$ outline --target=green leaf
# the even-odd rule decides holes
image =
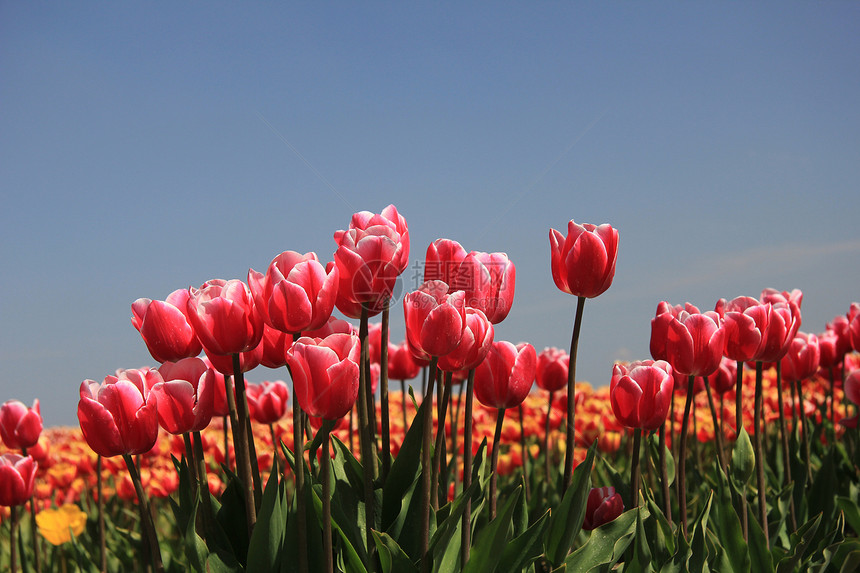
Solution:
[[[277,472],[272,471],[270,475],[265,488],[261,503],[260,511],[249,544],[247,566],[249,571],[264,573],[279,573],[281,566],[281,558],[286,528],[285,485],[279,481]]]
[[[860,535],[860,507],[854,499],[842,496],[836,496],[836,504],[843,513],[847,522],[856,534]]]
[[[629,545],[636,531],[638,516],[645,520],[649,515],[648,511],[644,506],[623,513],[616,519],[593,530],[585,544],[568,556],[564,562],[567,573],[587,573],[591,571],[608,571],[617,563]]]
[[[595,441],[589,449],[585,459],[574,471],[571,484],[565,493],[561,503],[556,512],[552,512],[549,519],[549,530],[546,541],[545,554],[547,558],[553,566],[561,565],[565,560],[574,540],[581,529],[584,521],[586,505],[591,486],[591,473],[597,442]]]
[[[234,554],[240,562],[244,564],[248,551],[248,544],[249,540],[243,490],[241,482],[237,476],[228,470],[228,482],[220,498],[221,506],[216,515],[216,520],[228,537]]]
[[[418,569],[411,561],[398,544],[387,533],[372,531],[383,573],[417,573]]]
[[[358,553],[363,562],[367,562],[366,517],[364,498],[364,488],[363,471],[360,465],[346,446],[333,435],[332,440],[335,456],[331,462],[332,466],[332,501],[331,505],[332,519],[337,521],[344,534],[348,536],[352,545]]]
[[[206,569],[207,573],[240,573],[246,571],[233,557],[218,553],[210,553],[206,561]]]
[[[763,531],[754,514],[754,504],[747,504],[748,520],[748,535],[749,541],[748,545],[751,563],[751,570],[757,573],[772,573],[774,570],[772,555],[765,540]]]
[[[496,517],[483,528],[477,532],[468,563],[464,569],[464,573],[486,573],[494,571],[501,558],[503,549],[506,544],[509,530],[512,524],[512,517],[516,505],[522,492],[521,486],[516,489],[513,495],[506,500],[504,505]]]
[[[746,485],[752,476],[755,469],[755,455],[750,438],[743,426],[738,435],[733,449],[732,456],[731,470],[733,479],[739,484]]]
[[[636,534],[632,543],[633,550],[630,562],[626,564],[624,569],[625,573],[645,573],[653,571],[651,564],[652,556],[643,524],[641,513],[637,512],[636,519]]]
[[[512,540],[506,545],[496,571],[500,573],[518,573],[527,569],[542,554],[543,536],[549,524],[549,510],[535,522],[535,523],[520,535]]]
[[[205,543],[196,532],[196,518],[199,505],[199,496],[194,500],[184,534],[185,546],[185,553],[189,563],[193,567],[195,571],[203,572],[208,555],[208,551]]]
[[[689,564],[691,573],[703,573],[709,570],[707,563],[710,554],[707,547],[705,530],[707,530],[707,525],[713,499],[713,492],[711,492],[702,510],[694,523],[691,546],[692,553]]]
[[[344,560],[343,564],[345,573],[366,573],[366,569],[356,549],[335,518],[333,510],[332,521],[332,534],[337,533],[341,541],[341,552],[337,555]],[[313,487],[309,488],[312,492],[313,498],[313,504],[320,526],[322,522],[322,503],[321,499],[322,489],[321,485],[315,484]],[[335,509],[333,505],[332,510]]]
[[[788,573],[795,570],[795,567],[800,560],[809,544],[812,540],[821,522],[822,515],[818,514],[816,517],[810,520],[799,528],[795,533],[791,534],[791,546],[789,551],[778,563],[776,569],[776,573]]]
[[[421,454],[423,419],[423,403],[406,434],[400,449],[392,464],[391,468],[383,488],[381,519],[381,529],[388,532],[396,539],[401,531],[392,531],[391,526],[399,521],[401,527],[405,521],[405,514],[409,507],[411,493],[414,489],[421,471]]]
[[[725,553],[728,560],[731,564],[733,572],[748,572],[752,569],[747,542],[744,540],[742,526],[732,501],[731,490],[728,479],[719,464],[715,464],[715,473],[719,486],[716,493],[716,498],[712,513],[712,521],[720,544]]]
[[[645,499],[646,505],[651,515],[651,519],[647,520],[644,524],[646,535],[651,544],[650,547],[654,558],[659,563],[664,563],[670,560],[675,551],[675,539],[672,526],[669,522],[662,510],[657,504],[650,489],[647,486],[642,489]]]
[[[659,438],[656,433],[652,433],[648,438],[649,447],[649,451],[652,461],[653,467],[657,469],[659,475],[660,462],[659,453]],[[675,466],[674,457],[670,449],[664,444],[664,454],[666,462],[668,482],[670,487],[674,483],[675,477]]]
[[[661,573],[679,573],[688,571],[688,563],[691,556],[691,548],[686,538],[683,534],[682,528],[678,526],[676,532],[675,545],[677,549],[669,562],[665,563],[661,569]]]

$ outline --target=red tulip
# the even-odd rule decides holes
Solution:
[[[391,380],[411,380],[419,375],[421,367],[415,360],[408,346],[404,343],[402,344],[389,344],[388,349],[388,375]]]
[[[197,356],[202,348],[188,316],[187,302],[190,294],[187,289],[179,289],[170,294],[164,302],[142,298],[136,300],[131,306],[132,314],[131,322],[140,333],[152,357],[159,362],[177,361],[183,358]]]
[[[202,359],[194,357],[184,359],[174,363],[170,362],[163,364],[158,371],[164,381],[151,388],[150,396],[157,398],[158,423],[169,433],[176,435],[203,430],[208,426],[213,415],[217,378],[214,370],[209,368]]]
[[[252,370],[262,363],[265,348],[261,340],[259,344],[251,350],[239,353],[239,360],[241,372],[244,373]],[[214,368],[223,375],[234,376],[233,363],[232,355],[224,355],[218,354],[204,347],[204,351],[207,357]]]
[[[466,322],[464,300],[465,294],[462,290],[448,295],[448,285],[441,281],[430,281],[425,283],[417,290],[406,295],[403,302],[405,317],[407,339],[419,358],[422,354],[439,357],[452,352],[460,342]]]
[[[709,379],[709,384],[717,394],[723,394],[728,391],[736,389],[737,371],[737,361],[724,356],[721,361],[718,369]]]
[[[537,358],[534,347],[526,343],[516,346],[506,341],[494,341],[484,361],[479,364],[475,370],[474,385],[475,397],[486,406],[499,409],[511,408],[521,404],[529,392],[535,377]]]
[[[618,363],[614,365],[610,385],[610,401],[613,412],[620,423],[627,427],[653,431],[657,429],[665,422],[673,395],[674,381],[671,367],[668,362],[647,360],[624,365]]]
[[[474,368],[483,361],[487,354],[493,341],[494,331],[492,324],[481,310],[466,306],[466,324],[460,342],[452,352],[439,357],[438,366],[442,371],[451,372],[461,370],[468,370]]]
[[[32,497],[35,483],[36,472],[38,465],[31,456],[21,456],[17,454],[8,453],[0,456],[0,505],[9,507],[23,505]]]
[[[771,288],[764,288],[759,299],[763,303],[773,303],[781,302],[786,304],[793,302],[799,307],[801,307],[803,296],[801,289],[795,289],[790,292],[786,291],[781,291]]]
[[[264,324],[263,336],[258,347],[260,351],[260,364],[268,368],[274,369],[286,365],[286,353],[294,340],[293,336]]]
[[[767,328],[769,316],[768,306],[751,297],[742,296],[729,301],[722,299],[716,304],[715,311],[723,320],[725,335],[725,347],[722,354],[732,360],[745,362],[753,359],[759,352],[762,345],[763,335]]]
[[[569,368],[569,356],[567,352],[561,349],[547,347],[537,356],[536,375],[536,384],[542,389],[550,392],[554,392],[560,390],[566,386],[568,380]]]
[[[358,331],[354,325],[345,320],[334,317],[330,317],[326,324],[318,329],[302,333],[305,336],[311,338],[325,338],[330,335],[335,333],[354,334],[358,335]]]
[[[466,294],[466,305],[483,311],[489,321],[494,324],[500,323],[508,314],[512,305],[515,291],[516,275],[514,264],[510,261],[505,253],[487,253],[472,251],[463,260],[456,275],[454,284],[449,287],[454,290],[463,290]]]
[[[313,251],[304,255],[291,251],[285,251],[276,257],[270,264],[265,275],[250,269],[248,275],[248,283],[254,298],[255,303],[267,324],[283,332],[292,334],[319,328],[325,324],[333,311],[336,297],[339,276],[337,267],[324,268]]]
[[[566,237],[554,229],[550,230],[549,236],[551,248],[551,268],[554,281],[559,289],[570,294],[587,298],[593,298],[605,292],[611,285],[615,272],[618,244],[618,231],[607,224],[596,226],[592,224],[578,225],[572,219],[568,225],[568,233]]]
[[[378,364],[381,362],[382,326],[381,322],[368,323],[368,354],[370,362]]]
[[[440,238],[429,245],[425,256],[424,281],[440,280],[449,285],[449,294],[455,290],[454,283],[461,263],[467,256],[465,249],[456,241]]]
[[[692,314],[683,310],[669,322],[665,347],[667,358],[673,369],[684,375],[708,376],[718,369],[722,357],[725,341],[725,332],[722,327],[720,317],[713,311]]]
[[[189,298],[187,304],[188,315],[196,333],[205,350],[215,354],[228,355],[244,352],[254,349],[259,344],[263,331],[263,318],[255,307],[249,287],[244,282],[235,279],[227,281],[217,279],[206,282],[200,289],[189,289]]]
[[[655,316],[651,321],[650,352],[654,360],[667,360],[668,356],[666,348],[666,343],[669,332],[669,325],[683,310],[690,314],[697,314],[700,312],[698,308],[689,303],[685,303],[684,306],[678,305],[672,306],[668,302],[662,301],[658,304]]]
[[[393,205],[389,205],[379,216],[366,211],[354,214],[348,230],[335,232],[334,239],[338,246],[333,259],[339,273],[338,302],[343,298],[344,304],[337,303],[339,308],[351,317],[355,317],[355,305],[364,306],[369,312],[378,313],[393,296],[397,279],[408,265],[409,247],[409,236],[406,222]]]
[[[853,350],[860,351],[860,303],[853,302],[850,307],[848,316],[849,326],[849,337]]]
[[[309,415],[334,420],[344,416],[352,409],[358,394],[359,377],[360,343],[358,336],[345,334],[333,334],[324,339],[313,339],[302,337],[294,343],[287,356],[293,379],[295,396],[303,410]]]
[[[608,486],[599,488],[592,488],[589,493],[587,501],[585,518],[582,526],[584,530],[592,530],[600,526],[610,522],[617,518],[624,510],[624,506],[622,498],[620,494],[615,492],[614,487]]]
[[[852,349],[850,329],[850,324],[846,316],[840,315],[835,317],[832,321],[826,324],[826,330],[834,333],[836,337],[836,354],[838,358],[837,362],[841,362],[843,356]]]
[[[793,302],[786,303],[778,302],[776,303],[763,303],[768,315],[766,326],[766,330],[762,331],[762,344],[753,359],[762,362],[779,362],[788,350],[789,346],[797,333],[801,322],[800,308]]]
[[[817,335],[798,332],[792,341],[787,352],[781,361],[781,375],[783,380],[791,381],[804,380],[812,376],[817,372],[819,367],[820,353]]]
[[[204,356],[202,359],[208,368],[212,369],[214,373],[215,379],[213,386],[214,390],[213,407],[213,416],[217,416],[221,417],[229,415],[229,408],[226,393],[226,386],[224,376],[221,372],[215,369],[208,357]]]
[[[846,377],[844,385],[844,393],[846,398],[858,407],[860,407],[860,370],[854,370]],[[840,420],[840,424],[848,428],[857,428],[859,415],[856,412],[853,416],[844,418]]]
[[[80,400],[78,406],[78,418],[83,435],[90,448],[98,454],[107,457],[125,454],[139,454],[147,452],[154,446],[158,433],[158,418],[156,396],[152,395],[144,382],[154,380],[163,381],[156,371],[145,372],[132,370],[121,371],[119,376],[107,376],[101,384],[91,380],[85,380],[80,386]]]
[[[22,402],[15,400],[8,401],[0,406],[0,437],[7,448],[19,450],[32,447],[37,444],[43,428],[39,400],[35,398],[32,408],[28,408]]]
[[[817,335],[819,343],[819,366],[826,369],[837,366],[842,360],[842,356],[838,352],[839,343],[837,334],[830,330],[826,330]]]
[[[264,381],[260,384],[250,384],[246,386],[246,393],[248,401],[250,417],[259,424],[271,424],[283,418],[288,408],[289,388],[283,380],[274,381]]]

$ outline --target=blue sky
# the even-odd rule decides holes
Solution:
[[[608,383],[613,360],[647,358],[651,318],[660,299],[711,309],[718,298],[758,294],[763,287],[804,290],[803,331],[817,332],[860,297],[860,105],[860,5],[853,3],[349,3],[107,3],[44,4],[3,2],[0,6],[0,250],[4,268],[0,309],[0,399],[41,400],[46,425],[76,424],[77,387],[85,378],[100,379],[116,369],[154,364],[130,321],[130,303],[139,297],[162,299],[173,290],[215,278],[246,278],[248,267],[262,271],[281,250],[315,251],[324,262],[332,259],[334,230],[345,228],[353,212],[396,205],[409,222],[413,261],[420,262],[429,243],[440,236],[458,240],[469,250],[505,251],[518,267],[512,314],[497,329],[497,338],[568,347],[576,299],[555,289],[549,270],[549,228],[564,229],[568,221],[612,224],[621,234],[616,280],[607,293],[586,303],[578,373],[596,386]],[[285,377],[285,372],[262,369],[248,374],[251,381]],[[393,312],[393,337],[403,338],[402,311]]]

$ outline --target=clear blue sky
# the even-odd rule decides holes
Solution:
[[[316,251],[324,262],[332,259],[334,230],[345,228],[352,213],[396,204],[410,225],[413,261],[422,261],[427,245],[439,236],[458,240],[469,250],[506,251],[518,270],[514,307],[496,337],[543,346],[568,347],[576,299],[555,289],[549,270],[549,228],[564,229],[568,221],[612,224],[621,232],[617,275],[610,291],[586,304],[578,376],[599,386],[608,383],[613,360],[647,358],[650,320],[660,299],[711,309],[719,297],[757,296],[763,287],[804,290],[803,330],[816,332],[860,297],[860,6],[856,3],[548,3],[266,3],[87,2],[58,4],[1,2],[0,7],[0,243],[3,265],[0,329],[0,399],[41,400],[46,425],[76,424],[77,391],[81,380],[154,363],[130,321],[130,303],[139,297],[162,299],[173,290],[216,278],[245,278],[249,267],[262,271],[281,250]],[[285,372],[260,369],[247,375],[251,381],[285,377]],[[402,311],[393,312],[393,336],[403,337]]]

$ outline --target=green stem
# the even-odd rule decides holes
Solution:
[[[34,565],[37,573],[41,573],[41,555],[39,549],[36,518],[35,501],[35,493],[30,498],[31,538],[32,536],[32,543],[34,555]],[[27,455],[27,448],[22,448],[22,455],[26,457]]]
[[[148,544],[150,551],[150,559],[154,570],[158,573],[163,573],[164,569],[161,557],[160,549],[154,525],[149,498],[143,488],[140,477],[134,462],[130,455],[122,454],[127,467],[139,501],[140,508],[142,535],[148,540]]]
[[[208,484],[207,473],[201,434],[199,430],[192,433],[194,456],[197,468],[197,475],[199,486],[198,490],[200,494],[202,503],[204,529],[208,540],[213,533],[215,520],[215,516]]]
[[[450,398],[452,373],[445,372],[442,386],[443,392],[440,402],[440,407],[437,418],[438,420],[433,459],[433,469],[431,478],[431,506],[434,510],[438,509],[440,462],[442,454],[446,431],[445,426],[447,415],[447,405]]]
[[[717,452],[717,457],[720,465],[724,471],[728,471],[728,467],[726,462],[721,429],[714,402],[710,386],[708,376],[703,377],[709,408],[711,414],[715,437],[715,445]]]
[[[631,460],[631,497],[629,507],[630,509],[639,507],[640,471],[640,452],[642,432],[642,428],[635,428],[634,433],[633,448]]]
[[[438,358],[433,356],[429,366],[430,373],[427,388],[422,403],[423,412],[422,443],[422,482],[420,504],[421,513],[420,530],[420,547],[421,569],[422,573],[428,573],[431,569],[431,556],[429,550],[429,541],[432,475],[433,470],[431,454],[433,407],[432,403],[436,369]]]
[[[380,378],[379,382],[380,388],[381,414],[382,449],[382,484],[384,485],[391,467],[391,454],[389,408],[388,368],[389,311],[389,304],[386,300],[382,315],[380,353]]]
[[[781,439],[781,445],[783,450],[784,468],[784,478],[783,482],[784,486],[788,486],[792,482],[791,467],[791,462],[788,435],[784,411],[784,404],[782,388],[781,369],[781,364],[777,361],[776,366],[777,399],[779,411],[779,428]],[[792,532],[797,530],[797,523],[794,499],[793,493],[789,498],[790,522]]]
[[[666,421],[659,428],[659,441],[658,439],[662,492],[663,490],[664,513],[669,523],[672,524],[672,508],[670,492],[670,486],[668,476],[668,471],[666,455],[666,446],[665,431]]]
[[[735,412],[736,424],[735,426],[736,436],[740,434],[740,430],[744,427],[743,418],[743,374],[744,362],[738,359],[737,364],[736,389]]]
[[[469,370],[467,381],[464,420],[463,471],[463,490],[466,491],[471,486],[472,462],[473,399],[474,399],[473,389],[475,368]],[[466,498],[462,520],[461,535],[461,567],[465,567],[470,558],[471,536],[471,496]]]
[[[492,455],[490,485],[489,495],[490,499],[490,521],[495,519],[497,511],[497,466],[503,423],[506,409],[499,409],[497,412],[497,420],[494,434]]]
[[[530,490],[528,464],[528,453],[524,425],[524,413],[522,403],[518,407],[519,422],[520,428],[520,439],[522,463],[522,473],[525,486],[525,498],[527,502],[531,500]]]
[[[10,539],[11,546],[10,551],[10,567],[11,573],[17,573],[18,569],[17,560],[17,547],[18,525],[18,519],[17,506],[11,506],[10,509],[11,514],[10,517],[11,521],[10,528],[11,528]]]
[[[407,414],[406,381],[404,380],[400,380],[401,394],[402,417],[403,427],[403,431],[404,435],[407,430],[408,426]]]
[[[372,403],[372,386],[369,373],[368,309],[362,305],[359,332],[361,346],[359,376],[359,435],[361,455],[361,464],[363,469],[365,512],[366,519],[365,540],[369,557],[367,565],[370,571],[374,570],[374,560],[371,556],[372,550],[375,545],[372,532],[376,527],[373,517],[375,513],[374,504],[374,483],[376,460],[375,446],[373,442],[370,410]]]
[[[233,353],[233,370],[235,382],[235,398],[236,420],[234,428],[234,445],[237,469],[242,484],[245,503],[246,519],[249,539],[256,522],[256,506],[254,482],[249,449],[249,443],[253,438],[248,435],[249,422],[248,417],[248,407],[243,374],[241,370],[239,353]]]
[[[578,297],[569,357],[569,368],[567,390],[567,418],[565,463],[562,496],[572,482],[573,462],[575,443],[575,378],[577,355],[577,351],[581,328],[582,318],[586,297]]]
[[[321,476],[323,492],[322,497],[324,544],[324,555],[325,571],[328,573],[333,573],[334,569],[333,558],[332,528],[331,511],[331,489],[330,468],[331,464],[330,453],[330,433],[336,422],[328,420],[324,420],[321,430],[323,433],[323,437],[321,461]]]
[[[694,386],[695,376],[691,375],[688,378],[688,388],[686,398],[684,414],[679,442],[679,452],[677,464],[678,479],[677,480],[677,489],[679,504],[679,512],[681,520],[682,532],[686,539],[688,534],[687,521],[687,505],[686,482],[686,457],[688,426],[694,391]]]
[[[545,476],[547,485],[551,483],[551,462],[550,441],[551,421],[552,405],[554,396],[554,392],[550,391],[548,399],[546,416],[544,430],[545,430],[543,446],[545,459]]]
[[[457,462],[459,454],[459,445],[458,440],[459,430],[460,410],[462,406],[463,398],[463,394],[466,384],[461,381],[452,420],[451,438],[452,442],[452,458],[450,466],[454,468],[453,474],[455,495],[459,489],[460,481],[460,475]]]
[[[104,513],[103,486],[103,481],[102,468],[103,464],[101,455],[97,455],[97,460],[97,507],[98,523],[99,541],[101,573],[107,573],[107,563],[106,540]]]
[[[300,573],[308,573],[307,527],[304,462],[304,444],[302,428],[302,412],[297,397],[294,386],[292,403],[293,417],[293,428],[294,470],[296,486],[295,494],[297,506],[298,552],[298,564]]]
[[[764,456],[763,447],[762,406],[763,399],[762,395],[763,393],[762,382],[763,377],[762,370],[763,366],[761,361],[756,361],[755,401],[754,405],[755,459],[757,474],[757,480],[760,517],[760,524],[764,535],[766,546],[769,547],[769,541],[768,520],[766,496],[766,485],[764,467],[765,460]]]
[[[802,380],[796,380],[795,383],[797,389],[799,414],[804,443],[804,459],[807,471],[807,484],[812,484],[811,452],[809,436],[809,424],[804,411],[804,400],[802,390]]]

